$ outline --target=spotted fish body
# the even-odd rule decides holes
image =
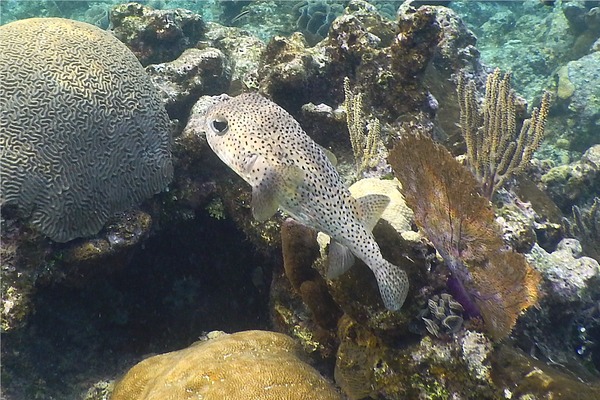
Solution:
[[[354,255],[364,261],[375,274],[385,306],[391,310],[398,310],[404,302],[408,289],[408,279],[405,271],[383,259],[371,231],[389,201],[385,195],[370,195],[357,199],[352,197],[323,149],[308,136],[290,114],[271,101],[257,94],[248,93],[224,100],[211,107],[206,114],[206,138],[213,151],[231,168],[252,186],[252,211],[256,220],[264,220],[272,216],[279,207],[299,222],[329,235],[332,239],[329,252],[329,277],[334,277],[346,271],[354,262]]]

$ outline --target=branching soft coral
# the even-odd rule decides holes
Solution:
[[[600,197],[595,197],[593,202],[587,211],[583,211],[577,206],[573,206],[572,210],[573,214],[572,218],[572,222],[566,218],[563,219],[563,229],[567,236],[577,238],[581,243],[585,254],[600,261]]]
[[[517,131],[516,108],[517,96],[510,86],[510,74],[501,75],[500,70],[497,69],[487,77],[485,97],[482,106],[478,105],[474,81],[465,82],[463,75],[459,76],[458,85],[458,98],[460,106],[460,125],[467,147],[467,158],[469,166],[481,185],[484,196],[491,199],[495,191],[503,186],[510,177],[522,173],[543,139],[546,119],[548,114],[550,95],[546,92],[542,97],[540,107],[533,110],[531,118],[523,121],[521,129]]]
[[[407,135],[400,140],[390,154],[389,161],[402,185],[402,190],[408,205],[413,210],[416,223],[434,245],[452,271],[452,288],[455,296],[471,314],[480,313],[491,336],[498,340],[509,334],[521,312],[536,302],[538,293],[539,274],[530,267],[523,256],[507,248],[502,239],[500,227],[495,223],[494,214],[488,200],[480,195],[478,183],[470,172],[456,161],[446,149],[425,136]]]

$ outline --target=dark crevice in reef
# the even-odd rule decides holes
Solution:
[[[75,370],[87,371],[80,379],[89,379],[93,374],[98,380],[114,378],[115,365],[123,372],[144,356],[183,348],[195,341],[204,333],[212,330],[235,331],[269,328],[268,307],[271,262],[255,252],[250,244],[230,220],[216,220],[203,212],[194,219],[167,228],[145,242],[125,268],[94,280],[84,287],[75,288],[57,284],[38,288],[34,306],[36,311],[24,328],[2,335],[3,392],[15,399],[28,398],[40,394],[45,398],[64,398],[76,384],[85,390],[93,381],[79,382]]]

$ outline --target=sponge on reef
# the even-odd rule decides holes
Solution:
[[[170,121],[158,94],[141,65],[130,50],[110,34],[90,24],[59,18],[33,18],[10,23],[0,27],[0,151],[0,167],[4,177],[0,191],[0,205],[16,207],[20,216],[51,239],[61,242],[97,233],[111,215],[135,205],[165,188],[172,178],[173,172],[170,148]]]
[[[170,399],[174,400],[201,399],[292,399],[341,400],[340,396],[326,380],[313,368],[298,358],[298,349],[294,341],[288,336],[273,332],[253,330],[229,334],[218,332],[209,333],[209,340],[198,342],[185,349],[148,358],[134,366],[116,386],[110,400],[149,400]]]

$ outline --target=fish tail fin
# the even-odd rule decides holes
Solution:
[[[383,302],[386,308],[392,311],[396,311],[400,309],[404,303],[408,294],[409,284],[408,276],[404,270],[399,267],[392,264],[385,260],[382,260],[372,269],[376,278]]]

